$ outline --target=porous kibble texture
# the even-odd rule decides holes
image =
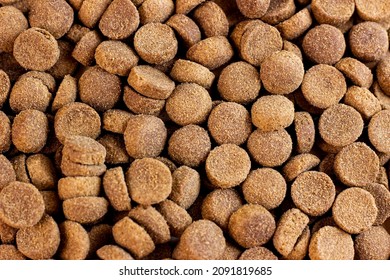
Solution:
[[[188,13],[196,7],[203,2],[205,2],[205,0],[177,0],[176,3],[176,13],[179,14],[186,14]]]
[[[95,52],[97,48],[100,44],[102,41],[101,37],[97,31],[93,30],[88,32],[83,36],[81,38],[77,43],[73,50],[72,55],[72,57],[84,66],[88,66],[92,65],[95,60],[94,58]]]
[[[381,88],[386,94],[390,96],[390,77],[389,79],[390,73],[390,56],[389,56],[380,61],[380,62],[377,67],[376,71],[378,80],[378,82]]]
[[[19,34],[26,30],[28,27],[28,22],[22,12],[16,8],[11,6],[0,7],[0,39],[1,37],[0,44],[0,51],[7,52],[12,52],[14,43]]]
[[[187,47],[190,47],[195,44],[201,40],[201,32],[197,24],[190,18],[185,15],[181,14],[176,14],[172,16],[171,16],[167,22],[165,23],[169,26],[174,30]]]
[[[374,225],[382,225],[390,216],[390,193],[388,188],[384,185],[376,183],[372,183],[362,187],[363,189],[367,191],[374,197],[376,206],[377,206],[378,210],[378,212]]]
[[[0,247],[0,260],[26,260],[26,257],[19,251],[17,249],[14,245],[6,244],[1,244]]]
[[[123,211],[130,210],[131,206],[130,202],[131,202],[128,191],[128,188],[126,184],[124,173],[122,167],[118,167],[107,170],[103,178],[103,185],[104,191],[111,205],[115,210],[119,211]]]
[[[368,230],[356,236],[355,241],[355,249],[356,253],[360,260],[388,260],[390,256],[390,236],[386,229],[381,226],[374,226]]]
[[[99,258],[103,260],[134,260],[132,256],[123,249],[120,247],[116,245],[105,245],[97,250],[96,253]]]
[[[11,83],[8,74],[2,70],[0,70],[0,107],[1,109],[8,98],[11,87]]]
[[[106,134],[98,139],[98,142],[102,145],[103,145],[106,150],[106,155],[105,162],[108,164],[113,164],[113,165],[129,163],[131,159],[126,151],[125,144],[123,138],[121,135],[111,134]]]
[[[239,260],[278,260],[278,258],[273,252],[266,248],[261,246],[257,246],[259,247],[254,247],[246,250],[240,255]]]
[[[100,177],[69,177],[61,178],[58,182],[58,194],[60,199],[63,200],[79,197],[90,196],[98,196],[100,192],[101,181]]]
[[[157,210],[159,211],[166,221],[169,227],[171,235],[176,237],[180,237],[185,229],[192,223],[192,218],[186,210],[178,205],[172,201],[167,199],[157,205]]]
[[[0,220],[0,240],[3,244],[7,244],[14,243],[18,229],[11,227],[4,223]]]
[[[104,12],[107,8],[111,2],[111,0],[84,0],[81,5],[78,11],[78,17],[83,24],[88,28],[92,28],[97,24]]]
[[[328,24],[336,26],[341,25],[347,22],[352,16],[355,10],[355,0],[324,0],[326,1],[320,0],[314,0],[311,4],[312,11],[315,18],[320,24]]]
[[[306,257],[311,236],[309,226],[305,226],[307,227],[303,230],[303,232],[298,238],[296,244],[295,244],[293,249],[288,256],[285,257],[285,259],[290,260],[302,260]]]
[[[369,139],[372,144],[379,152],[388,153],[390,152],[390,110],[382,110],[374,115],[371,119],[368,126],[368,133]]]
[[[342,72],[348,79],[352,81],[352,83],[359,87],[370,88],[373,82],[373,75],[370,69],[365,64],[354,58],[350,57],[345,57],[340,60],[335,66],[338,70]]]
[[[77,222],[83,224],[90,224],[95,222],[102,218],[107,212],[109,203],[105,198],[101,197],[77,197],[75,198],[68,199],[63,202],[63,210],[65,217],[69,220]]]
[[[10,183],[14,181],[16,181],[16,174],[13,166],[11,162],[2,154],[0,156],[0,191]]]
[[[69,75],[66,75],[59,86],[52,103],[51,109],[54,113],[55,112],[64,106],[71,103],[76,101],[77,93],[77,80],[73,77]]]
[[[51,159],[47,156],[43,154],[35,154],[28,157],[26,161],[26,165],[29,176],[32,184],[34,184],[41,192],[42,190],[55,189],[56,188],[57,180],[57,175],[55,167]]]
[[[356,110],[362,115],[363,119],[367,120],[377,113],[382,110],[380,102],[375,96],[375,95],[366,88],[355,86],[351,86],[347,91],[344,98],[344,103],[352,107]]]
[[[300,154],[290,158],[290,159],[285,165],[282,170],[285,178],[288,182],[292,181],[302,173],[306,171],[310,170],[314,168],[320,163],[320,159],[316,156],[313,154],[307,153],[304,153]]]
[[[291,40],[295,39],[300,36],[309,29],[313,22],[311,14],[309,8],[305,8],[298,12],[290,18],[284,21],[277,25],[277,27],[281,34],[284,39]]]
[[[140,17],[141,24],[146,25],[144,24],[155,22],[165,22],[174,11],[174,2],[171,0],[144,0],[138,9]]]
[[[123,100],[130,111],[136,114],[154,115],[156,116],[160,115],[160,114],[163,109],[165,105],[165,100],[149,98],[138,93],[129,87],[125,85],[123,96]]]
[[[62,151],[63,157],[68,157],[72,162],[81,164],[90,165],[97,165],[104,164],[106,153],[104,146],[103,146],[95,140],[91,138],[83,136],[71,136],[66,138],[65,137],[64,145]]]
[[[90,240],[87,232],[81,224],[75,222],[67,220],[59,225],[61,242],[60,243],[59,254],[59,258],[63,260],[82,260],[86,258],[90,247]]]
[[[227,18],[224,12],[221,7],[216,4],[216,2],[208,1],[196,8],[193,14],[194,19],[197,23],[203,32],[206,37],[221,36],[227,36],[229,31],[229,23]]]
[[[196,170],[186,166],[181,166],[175,170],[172,174],[172,190],[169,198],[183,208],[187,209],[194,203],[197,198],[199,194],[201,185],[199,173]]]
[[[209,69],[205,67],[200,64],[190,61],[191,60],[178,59],[174,64],[171,70],[170,75],[175,81],[182,83],[195,83],[206,88],[210,88],[213,83],[215,76]]]
[[[238,8],[243,15],[249,18],[261,18],[267,11],[269,7],[271,1],[269,0],[257,0],[253,1],[247,0],[237,0],[236,2]]]
[[[314,144],[316,131],[314,122],[312,116],[307,112],[296,112],[294,115],[294,122],[293,120],[295,131],[297,144],[296,142],[296,149],[298,153],[305,153],[310,152]]]
[[[390,16],[390,4],[388,1],[384,0],[375,0],[371,1],[359,0],[355,0],[357,13],[358,13],[359,17],[363,19],[363,20],[370,21],[380,22],[385,20],[389,18]]]
[[[10,149],[11,145],[11,122],[7,115],[5,115],[5,113],[1,111],[0,112],[0,153],[2,153],[6,152]]]
[[[110,109],[112,110],[107,110],[103,115],[102,120],[103,124],[102,125],[104,130],[111,132],[113,132],[119,134],[123,134],[126,128],[127,122],[129,118],[133,116],[133,114],[127,111],[122,110],[118,109]]]

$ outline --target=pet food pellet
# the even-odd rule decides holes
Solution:
[[[8,98],[11,87],[11,83],[8,74],[2,70],[0,70],[0,107],[1,109]]]
[[[129,118],[126,128],[124,132],[124,140],[128,154],[134,158],[154,157],[159,156],[165,145],[167,137],[167,130],[163,121],[155,116],[147,115],[139,115]]]
[[[337,225],[334,221],[333,217],[329,216],[327,217],[321,218],[315,222],[313,226],[312,227],[312,232],[313,234],[323,227],[328,226],[337,227]]]
[[[354,243],[351,236],[347,233],[343,231],[336,227],[330,226],[325,226],[320,229],[314,233],[311,239],[309,247],[309,256],[311,260],[354,260]]]
[[[101,181],[100,177],[67,177],[61,178],[58,182],[58,195],[61,200],[65,200],[78,197],[91,196],[98,196],[100,192]]]
[[[12,142],[18,150],[27,153],[36,153],[40,151],[45,145],[47,140],[49,127],[48,120],[45,114],[39,111],[35,110],[24,110],[17,115],[14,119],[12,126]]]
[[[227,101],[241,103],[245,104],[249,103],[253,101],[258,97],[261,86],[260,78],[258,70],[253,66],[246,62],[242,61],[230,64],[222,70],[218,80],[218,91],[223,99]]]
[[[63,40],[57,40],[60,52],[60,54],[59,58],[53,67],[46,71],[51,74],[54,78],[60,80],[66,75],[72,75],[76,71],[78,64],[76,60],[72,57],[73,45],[73,44],[67,41]]]
[[[45,206],[45,213],[49,215],[58,215],[60,212],[61,206],[61,202],[58,195],[57,191],[51,190],[47,191],[40,191],[41,194],[43,198]]]
[[[309,30],[305,36],[303,40],[302,47],[305,53],[309,59],[316,63],[321,64],[327,64],[332,65],[338,62],[343,56],[346,49],[346,43],[343,34],[340,30],[333,26],[326,24],[322,24]]]
[[[301,51],[299,47],[295,44],[289,41],[285,40],[283,40],[283,50],[290,52],[291,52],[297,56],[302,62],[303,60],[303,56]]]
[[[77,93],[77,80],[73,77],[69,75],[65,75],[57,91],[53,100],[51,109],[54,113],[55,112],[64,106],[71,103],[76,101]]]
[[[140,18],[137,9],[134,5],[131,0],[113,0],[103,14],[100,20],[99,24],[99,28],[103,35],[113,40],[117,40],[124,39],[128,37],[135,32],[138,27],[140,22]]]
[[[226,241],[226,245],[225,250],[223,254],[220,259],[221,260],[237,260],[242,253],[242,249],[238,247],[238,245],[232,243],[227,240]]]
[[[155,250],[155,245],[149,234],[139,225],[129,218],[125,217],[114,225],[112,229],[113,236],[116,243],[121,246],[128,250],[132,255],[139,259],[146,256]]]
[[[251,162],[248,154],[245,150],[234,144],[224,144],[213,149],[209,154],[206,160],[206,166],[205,166],[207,177],[214,186],[221,188],[230,188],[236,186],[240,184],[245,180],[249,173],[251,166]]]
[[[360,87],[370,88],[373,82],[373,75],[370,69],[363,63],[356,59],[349,57],[345,57],[340,60],[335,66],[338,70],[342,72],[348,79],[352,81],[352,83]]]
[[[234,28],[230,34],[230,38],[237,49],[240,50],[241,46],[241,40],[243,35],[249,28],[250,27],[257,24],[262,23],[260,20],[244,20],[239,22],[234,26]]]
[[[126,128],[128,120],[134,115],[132,113],[123,110],[117,109],[111,109],[106,111],[105,111],[103,115],[103,128],[104,130],[120,134],[123,134]]]
[[[250,154],[257,163],[262,165],[265,167],[274,167],[282,165],[283,163],[287,161],[291,154],[293,145],[291,137],[284,128],[282,129],[268,132],[264,132],[258,129],[249,136],[247,143],[247,147]]]
[[[212,100],[209,93],[206,89],[196,84],[190,83],[185,83],[177,86],[174,90],[172,94],[167,100],[165,109],[170,119],[176,123],[183,126],[191,124],[199,124],[204,122],[207,118],[212,108]]]
[[[243,201],[236,189],[216,189],[208,194],[202,201],[201,212],[202,218],[212,221],[225,230],[228,228],[229,219],[232,214],[236,211],[243,205]]]
[[[209,115],[207,124],[209,132],[214,140],[220,145],[229,143],[239,145],[243,144],[248,138],[252,131],[252,125],[251,118],[249,113],[245,107],[239,104],[232,102],[222,102],[222,103],[214,107]]]
[[[368,135],[370,141],[373,145],[379,152],[388,153],[390,152],[390,110],[382,110],[374,115],[371,119],[368,126]]]
[[[243,15],[249,18],[260,18],[266,13],[268,9],[270,4],[270,0],[257,0],[253,1],[247,0],[237,0],[236,2],[238,8]]]
[[[173,133],[169,139],[168,144],[168,153],[172,160],[180,164],[186,165],[190,167],[196,167],[205,161],[211,149],[211,143],[210,138],[207,131],[203,128],[199,126],[195,125],[189,125],[178,129]]]
[[[44,202],[42,196],[36,187],[30,184],[19,182],[12,182],[5,187],[4,187],[0,193],[0,219],[5,223],[10,226],[18,229],[23,228],[30,227],[38,223],[44,213]]]
[[[388,189],[388,188],[381,184],[376,183],[372,183],[362,187],[363,189],[367,191],[374,197],[376,206],[377,206],[378,210],[378,212],[374,225],[382,225],[386,220],[386,219],[390,217],[390,193]]]
[[[389,56],[380,61],[377,67],[376,71],[378,82],[381,88],[386,94],[390,96],[390,77],[389,79],[390,73],[390,56]]]
[[[258,246],[259,247],[255,247],[248,249],[247,249],[242,253],[238,259],[241,260],[278,260],[278,258],[273,252],[268,249],[264,247]]]
[[[313,0],[311,6],[312,11],[316,20],[321,24],[328,24],[336,26],[346,23],[352,16],[355,10],[355,5],[354,0],[344,0],[340,1],[328,0],[324,1],[318,0]]]
[[[295,14],[290,18],[284,21],[277,25],[277,28],[280,32],[283,38],[288,40],[292,40],[298,38],[308,30],[312,24],[313,20],[309,9],[305,8]]]
[[[389,182],[387,172],[385,167],[381,166],[377,176],[376,183],[382,184],[383,185],[388,188],[389,188]]]
[[[19,34],[28,29],[28,22],[22,12],[16,8],[11,6],[0,7],[0,40],[0,51],[12,53],[13,49],[14,42]]]
[[[159,23],[148,23],[137,30],[134,37],[134,47],[136,51],[141,58],[147,62],[151,64],[162,64],[171,60],[174,58],[178,50],[178,42],[172,29],[172,28],[165,24]]]
[[[104,164],[106,153],[104,146],[103,146],[95,140],[91,138],[83,136],[71,136],[66,138],[65,138],[63,150],[62,151],[63,157],[69,157],[70,160],[75,163],[89,165],[97,165]]]
[[[92,226],[92,227],[88,233],[90,244],[88,255],[89,260],[90,259],[96,256],[97,250],[102,247],[106,245],[111,244],[114,242],[112,234],[112,226],[107,224],[102,223],[104,224],[99,224]]]
[[[18,229],[11,227],[4,223],[0,220],[0,241],[4,244],[9,244],[14,243]]]
[[[163,201],[168,197],[172,189],[172,176],[168,167],[157,159],[149,158],[142,158],[134,161],[130,166],[126,174],[126,182],[128,186],[131,199],[140,204],[147,205],[155,204]]]
[[[159,211],[166,221],[169,227],[171,235],[177,237],[181,236],[185,229],[192,223],[192,219],[188,212],[183,208],[178,205],[172,201],[167,199],[157,205],[157,210]]]
[[[146,207],[142,206],[138,206],[130,210],[128,215],[132,220],[138,224],[143,227],[150,236],[155,244],[160,244],[168,242],[171,239],[169,227],[163,216],[154,208],[151,206]]]
[[[88,32],[79,40],[74,48],[72,53],[72,57],[84,66],[89,66],[93,64],[95,60],[94,58],[95,52],[98,46],[102,43],[102,39],[98,32],[94,30]]]
[[[366,21],[370,21],[381,22],[389,18],[390,16],[390,3],[387,1],[377,0],[371,1],[359,0],[355,0],[357,12],[360,18]]]
[[[322,112],[325,110],[312,105],[306,98],[303,94],[301,88],[300,88],[297,90],[292,94],[294,98],[295,103],[304,111],[315,116],[322,114]]]
[[[229,23],[227,18],[222,8],[215,3],[211,1],[207,1],[196,8],[193,14],[193,19],[196,21],[206,37],[221,36],[227,36],[229,31]]]
[[[10,149],[11,145],[11,123],[8,117],[4,112],[0,111],[0,153],[2,153],[6,152]]]
[[[90,29],[86,27],[76,23],[74,23],[66,34],[65,37],[69,40],[74,43],[77,43],[84,35],[90,31]]]
[[[1,244],[0,247],[0,260],[26,260],[26,257],[19,251],[17,249],[14,245],[8,244]]]
[[[130,111],[136,114],[141,114],[159,116],[165,105],[165,100],[149,98],[142,95],[138,93],[129,87],[125,85],[124,90],[123,96],[123,100]]]
[[[347,85],[344,77],[342,73],[338,70],[335,67],[323,64],[319,64],[312,67],[305,73],[301,87],[303,95],[310,104],[321,109],[325,109],[339,102],[345,94],[347,90]]]
[[[288,256],[284,257],[288,260],[303,260],[307,254],[310,240],[311,236],[309,227],[307,225],[306,227],[303,231],[303,232],[298,238],[296,244],[295,244],[293,249]]]
[[[311,115],[307,112],[296,112],[294,115],[294,125],[296,137],[296,149],[298,153],[306,153],[310,152],[314,144],[315,140],[315,135],[316,131],[313,119]]]
[[[121,247],[114,245],[105,245],[97,250],[96,253],[99,258],[103,260],[133,260],[133,257],[123,249]]]
[[[26,161],[26,165],[29,176],[32,183],[35,186],[40,190],[46,190],[55,188],[57,183],[57,176],[55,167],[53,163],[50,158],[43,154],[35,154],[28,157]]]
[[[78,12],[78,17],[81,22],[86,26],[89,28],[93,28],[98,22],[112,1],[110,0],[84,0]]]
[[[265,15],[262,16],[261,20],[262,20],[267,23],[273,25],[275,25],[289,18],[295,14],[296,8],[295,4],[293,0],[271,0],[270,3],[269,7]]]
[[[117,164],[129,163],[130,159],[129,155],[127,154],[126,149],[124,142],[124,138],[119,135],[113,134],[107,134],[98,139],[98,142],[102,145],[103,145],[106,150],[106,157],[105,162],[108,164],[118,165]]]
[[[68,0],[67,3],[68,1],[70,5],[77,11],[79,11],[84,0]]]
[[[172,0],[144,0],[138,9],[140,18],[141,24],[145,25],[149,23],[156,22],[164,22],[169,18],[171,14],[173,14],[175,8],[174,3]]]
[[[0,154],[0,191],[10,183],[14,181],[16,181],[16,176],[15,171],[11,162],[2,154]]]
[[[195,44],[201,40],[201,33],[199,28],[197,24],[190,18],[185,15],[181,14],[176,14],[172,16],[171,16],[167,22],[165,23],[169,26],[174,30],[188,48]]]
[[[160,156],[155,158],[163,163],[170,169],[171,173],[173,173],[177,168],[176,164],[168,158],[166,157],[162,157]]]
[[[105,172],[107,168],[105,164],[97,165],[88,165],[76,163],[70,160],[69,157],[65,156],[64,158],[63,156],[60,164],[60,168],[63,174],[63,175],[68,176],[100,176]]]
[[[185,260],[208,260],[219,259],[224,252],[226,245],[225,238],[222,231],[216,224],[211,221],[207,220],[199,220],[194,222],[188,227],[186,229],[181,236],[178,244],[174,250],[173,255],[172,255],[174,259]]]
[[[386,95],[382,90],[377,82],[374,82],[373,85],[372,89],[375,96],[379,101],[381,103],[382,109],[389,110],[390,108],[390,96]]]
[[[128,188],[126,184],[124,173],[122,167],[115,167],[117,168],[108,169],[105,173],[103,179],[103,185],[104,191],[111,205],[115,210],[120,211],[126,211],[131,209],[130,198],[128,192]]]
[[[55,132],[56,136],[60,142],[64,142],[66,137],[71,136],[84,136],[89,137],[95,139],[100,135],[101,129],[100,130],[101,122],[100,117],[98,113],[91,107],[86,104],[77,102],[73,102],[64,106],[58,110],[55,116],[54,125]]]
[[[372,226],[376,219],[378,211],[374,197],[367,191],[361,188],[351,187],[338,194],[334,202],[332,209],[333,218],[338,226],[345,231],[351,234],[358,234],[369,229]]]
[[[362,87],[352,86],[347,91],[344,98],[344,103],[352,107],[356,110],[362,115],[363,119],[368,120],[374,115],[380,111],[381,111],[381,105],[379,100],[375,96],[375,95],[366,88]]]
[[[175,170],[172,174],[172,179],[173,181],[172,186],[172,190],[168,198],[185,209],[187,209],[194,203],[198,196],[200,191],[201,186],[200,175],[196,170],[186,166],[181,166]]]
[[[348,186],[354,187],[363,186],[368,184],[374,182],[379,171],[379,159],[375,152],[369,147],[364,143],[360,142],[356,142],[352,144],[345,147],[336,155],[334,165],[334,169],[335,173],[342,183]]]
[[[82,260],[86,258],[89,251],[90,245],[90,240],[87,231],[79,223],[67,220],[59,225],[61,242],[60,243],[59,254],[59,258],[65,260]]]
[[[63,212],[66,218],[73,221],[83,224],[90,224],[100,220],[103,216],[107,213],[109,204],[105,198],[101,197],[78,197],[74,198],[68,199],[63,202]]]
[[[37,71],[29,71],[22,75],[19,79],[23,79],[28,77],[40,80],[48,89],[50,92],[54,92],[56,88],[56,82],[54,78],[51,74],[45,72]]]
[[[284,199],[286,195],[287,190],[287,186],[286,182],[281,174],[277,171],[271,168],[260,168],[250,172],[248,176],[242,185],[242,189],[243,195],[245,199],[248,203],[258,204],[264,207],[269,210],[277,207],[281,204]]]
[[[200,64],[206,67],[210,70],[213,70],[227,63],[233,57],[234,53],[233,49],[229,42],[227,38],[223,36],[214,36],[200,41],[192,46],[186,53],[186,57],[190,60]]]
[[[357,255],[360,260],[388,260],[390,256],[390,236],[388,232],[381,226],[371,227],[368,231],[363,232],[356,236],[355,241],[355,250]]]
[[[307,214],[311,216],[320,216],[327,212],[332,206],[333,202],[335,198],[336,192],[335,186],[331,178],[326,174],[321,172],[313,171],[308,171],[299,175],[294,182],[291,187],[291,196],[294,203],[298,208]]]
[[[196,7],[203,2],[205,2],[205,0],[177,0],[176,7],[176,13],[179,14],[187,14],[193,10]]]
[[[275,224],[275,220],[271,213],[261,205],[251,204],[245,204],[236,211],[230,216],[228,227],[230,236],[240,245],[245,248],[250,248],[262,245],[266,243],[271,239],[274,234],[276,226]]]
[[[308,153],[303,153],[296,156],[290,158],[283,168],[283,174],[286,179],[288,182],[292,181],[302,173],[306,171],[310,170],[317,166],[320,162],[320,159],[316,156],[312,154]]]
[[[352,27],[349,34],[349,45],[353,55],[358,59],[364,62],[368,62],[377,61],[384,57],[389,48],[389,40],[388,35],[386,31],[380,24],[373,22],[362,22]]]
[[[31,227],[21,229],[17,232],[16,239],[16,244],[19,251],[28,258],[36,260],[49,259],[55,255],[60,244],[60,233],[59,228],[55,220],[51,216],[45,215],[39,222],[39,223]]]
[[[15,171],[16,179],[16,181],[18,181],[26,183],[30,183],[30,179],[27,173],[26,162],[26,158],[27,158],[25,154],[20,154],[20,155],[13,157],[10,161]]]
[[[161,71],[157,69],[147,65],[140,65],[132,68],[129,75],[128,80],[129,85],[135,89],[139,93],[147,97],[155,99],[167,99],[171,94],[175,88],[175,83],[167,76]]]

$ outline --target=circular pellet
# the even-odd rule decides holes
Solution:
[[[57,176],[55,167],[51,159],[47,156],[43,154],[35,154],[28,157],[26,161],[26,165],[29,176],[32,183],[35,186],[41,191],[43,190],[54,189],[57,183]]]
[[[185,209],[188,209],[195,201],[198,197],[200,190],[201,186],[200,175],[196,170],[186,166],[181,166],[175,170],[172,174],[172,190],[170,196],[169,194],[169,199],[173,201]]]
[[[305,8],[300,11],[293,15],[293,16],[277,25],[277,28],[280,32],[283,38],[288,40],[292,40],[298,38],[308,30],[312,24],[313,20],[309,9]]]
[[[58,195],[61,200],[65,200],[78,197],[93,196],[98,196],[100,192],[101,180],[98,176],[94,177],[69,177],[61,178],[58,182]]]
[[[126,184],[124,173],[122,167],[115,167],[117,168],[108,169],[105,173],[103,179],[103,185],[104,191],[111,205],[115,210],[120,211],[125,211],[131,209],[129,193],[128,192],[128,188]]]
[[[374,115],[371,119],[368,126],[368,135],[370,141],[373,145],[379,152],[388,153],[390,152],[390,110],[382,110]]]
[[[240,255],[239,260],[278,260],[278,258],[273,252],[266,248],[261,246],[257,246],[259,247],[255,247],[248,249],[247,249]]]
[[[83,0],[78,11],[78,17],[79,19],[83,24],[84,25],[89,28],[93,28],[97,24],[104,12],[112,1],[110,0],[98,0],[100,1],[92,0]]]
[[[96,176],[100,176],[105,172],[107,168],[105,164],[94,165],[90,165],[82,164],[74,162],[67,156],[63,156],[61,160],[60,166],[62,174],[66,176]]]
[[[287,182],[293,181],[297,177],[304,172],[312,169],[317,166],[320,162],[320,159],[316,156],[312,154],[308,153],[304,153],[300,154],[290,158],[283,168],[283,174]]]
[[[123,249],[121,247],[114,245],[105,245],[97,250],[96,253],[99,258],[103,260],[134,260],[132,256]]]
[[[196,8],[193,14],[193,19],[195,20],[206,37],[221,36],[227,36],[229,32],[229,23],[225,13],[221,7],[216,3],[211,1],[207,1]]]
[[[358,14],[360,18],[366,21],[371,21],[380,22],[384,21],[390,17],[390,2],[386,0],[373,0],[369,1],[363,0],[355,0],[356,9]]]
[[[149,98],[142,95],[125,85],[123,96],[123,100],[130,111],[136,114],[141,114],[158,116],[164,108],[165,104],[165,100]]]
[[[377,66],[376,72],[379,85],[383,91],[384,92],[388,95],[390,96],[390,77],[389,79],[390,73],[390,56],[389,56],[380,61],[378,65]]]
[[[388,232],[381,226],[371,227],[368,231],[363,232],[356,236],[355,241],[355,250],[357,255],[360,260],[388,260],[390,256],[390,236]]]
[[[71,136],[66,138],[65,137],[64,145],[62,151],[63,157],[68,157],[72,162],[81,164],[90,165],[97,165],[104,164],[106,153],[104,146],[103,146],[95,140],[91,138],[83,136]]]
[[[375,96],[375,95],[366,88],[362,87],[352,86],[347,91],[344,98],[344,104],[351,106],[361,114],[364,120],[368,120],[382,109],[380,102]]]
[[[126,128],[127,123],[129,119],[133,116],[133,114],[127,111],[122,110],[118,109],[112,109],[105,112],[104,111],[103,118],[103,127],[106,131],[113,132],[117,134],[123,134]]]
[[[306,257],[308,250],[309,244],[311,237],[309,226],[306,226],[302,233],[298,238],[296,244],[295,244],[293,249],[290,253],[290,254],[285,257],[288,260],[302,260]]]
[[[2,243],[3,244],[12,244],[15,242],[16,234],[18,230],[18,229],[11,227],[4,223],[0,220],[0,240]]]
[[[154,22],[165,22],[174,11],[174,2],[171,0],[143,0],[141,5],[140,5],[138,9],[140,17],[141,24],[145,25],[146,24]]]
[[[291,52],[297,56],[301,61],[303,61],[303,57],[301,49],[295,44],[289,41],[285,40],[283,40],[283,50],[286,51]]]
[[[90,240],[87,231],[79,223],[67,220],[59,225],[61,241],[59,251],[59,258],[63,260],[82,260],[86,258],[89,251],[90,245]]]
[[[63,202],[63,212],[65,217],[69,220],[77,222],[83,224],[89,224],[94,223],[100,220],[107,213],[109,204],[105,198],[101,197],[77,197],[75,198],[68,199]]]
[[[98,142],[104,146],[106,150],[106,156],[105,163],[115,165],[119,164],[128,163],[130,162],[130,158],[126,151],[126,150],[123,137],[119,135],[111,134],[107,134],[98,139]]]
[[[95,61],[94,57],[97,47],[101,44],[102,40],[102,39],[99,33],[95,30],[90,30],[92,31],[89,31],[83,36],[81,38],[77,43],[72,52],[72,57],[84,66],[91,66]]]
[[[345,231],[351,234],[358,234],[367,230],[372,226],[376,219],[378,211],[374,197],[367,191],[361,188],[351,187],[338,194],[334,202],[332,209],[333,218],[338,226]]]
[[[185,15],[181,14],[174,14],[174,15],[170,17],[166,24],[172,28],[178,35],[184,43],[188,48],[195,44],[201,40],[201,33],[199,28],[197,24],[190,18]]]
[[[168,225],[172,236],[177,237],[181,236],[184,231],[192,222],[192,218],[186,210],[178,205],[172,201],[168,199],[166,199],[157,206],[157,210],[162,214]]]
[[[311,115],[307,112],[296,112],[294,115],[294,125],[296,137],[296,149],[298,153],[306,153],[310,152],[314,144],[315,140],[315,135],[316,131],[313,119]]]
[[[19,34],[26,30],[28,27],[28,21],[20,10],[14,7],[10,6],[5,6],[0,8],[0,47],[0,51],[12,53],[13,49],[14,42]]]
[[[328,24],[336,26],[344,23],[348,21],[352,16],[355,10],[355,0],[327,0],[323,1],[319,0],[314,0],[311,5],[312,11],[315,18],[320,24]]]
[[[261,20],[271,25],[275,25],[289,18],[295,14],[296,8],[295,4],[293,0],[271,0],[270,3],[269,7],[265,15],[262,16]]]
[[[0,191],[10,183],[14,181],[16,181],[16,174],[12,164],[3,154],[0,154]]]
[[[357,86],[366,88],[370,88],[373,82],[373,75],[371,71],[365,64],[354,58],[348,57],[344,57],[334,66],[340,71],[350,80]]]
[[[171,70],[170,75],[175,81],[182,83],[195,83],[208,89],[212,86],[215,76],[209,69],[200,64],[190,61],[191,60],[178,59],[174,64]]]
[[[176,13],[179,14],[187,14],[196,7],[200,4],[206,0],[177,0],[176,7]]]
[[[0,260],[26,260],[26,258],[14,245],[8,244],[1,244],[0,247]]]
[[[249,0],[237,0],[236,2],[238,8],[243,15],[249,18],[260,18],[266,13],[268,9],[270,4],[270,0],[257,0],[253,1]]]
[[[224,260],[237,260],[242,253],[242,249],[238,247],[238,245],[232,243],[227,240],[226,241],[226,245],[225,250],[221,258],[219,259]]]
[[[382,225],[390,216],[390,193],[387,187],[384,185],[377,183],[373,183],[366,185],[361,188],[367,191],[374,197],[376,206],[377,206],[378,210],[378,212],[374,225]]]
[[[57,40],[60,52],[60,56],[55,65],[48,70],[46,71],[49,73],[56,79],[60,80],[61,79],[66,75],[71,75],[75,72],[78,65],[77,61],[72,57],[72,52],[74,47],[73,44],[67,41],[63,40]]]

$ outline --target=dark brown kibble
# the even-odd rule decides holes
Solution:
[[[103,145],[106,150],[106,157],[105,161],[107,164],[111,164],[115,165],[118,164],[129,163],[131,159],[127,153],[123,137],[119,135],[113,134],[106,134],[98,139],[98,142],[102,145]]]
[[[275,25],[289,18],[294,15],[296,8],[295,4],[293,0],[271,0],[270,5],[265,15],[263,16],[262,16],[261,20],[269,24],[274,25]]]
[[[131,209],[130,200],[123,170],[121,167],[118,167],[107,170],[103,178],[103,185],[104,191],[111,205],[115,210],[120,211],[125,211]]]
[[[377,75],[378,82],[381,88],[386,94],[390,96],[390,77],[389,79],[390,73],[390,57],[387,57],[380,61],[380,62],[377,67],[376,73]]]
[[[340,0],[342,1],[336,0],[337,1],[331,0],[327,0],[323,1],[319,0],[314,0],[311,5],[312,11],[316,20],[321,24],[329,24],[334,26],[338,26],[343,24],[347,22],[351,18],[353,14],[355,9],[355,5],[354,0]]]
[[[27,158],[26,163],[27,170],[32,184],[36,186],[40,191],[45,190],[51,189],[55,189],[57,182],[57,176],[56,172],[55,167],[52,161],[48,156],[41,154],[35,154]]]
[[[11,83],[8,74],[2,70],[0,70],[0,107],[1,109],[8,98],[11,87]]]
[[[362,233],[358,235],[355,239],[355,249],[358,256],[360,260],[388,260],[390,255],[390,236],[388,232],[384,228],[380,226],[376,226],[369,229],[369,230]]]
[[[0,51],[9,52],[10,54],[13,50],[14,41],[15,41],[19,34],[26,30],[28,27],[28,22],[22,12],[16,8],[11,6],[5,6],[0,8],[0,47]]]
[[[12,164],[3,154],[0,154],[0,191],[10,183],[14,181],[16,181],[16,174]]]
[[[187,209],[194,203],[198,196],[201,188],[200,175],[196,170],[186,166],[181,166],[175,170],[172,174],[172,190],[170,196],[169,194],[169,199],[173,201],[177,204],[185,209]]]
[[[172,16],[171,16],[167,22],[165,23],[169,26],[174,30],[175,30],[182,40],[187,47],[190,47],[195,44],[201,40],[201,33],[198,26],[197,25],[193,20],[185,15],[181,14],[176,14]]]
[[[297,144],[296,149],[298,153],[306,153],[310,152],[314,144],[315,140],[315,135],[316,131],[313,119],[308,112],[296,112],[294,115],[294,122],[296,137]]]
[[[95,60],[94,58],[95,52],[97,48],[100,44],[102,42],[102,38],[101,37],[97,31],[93,30],[88,32],[79,40],[74,48],[72,53],[72,57],[80,63],[85,66],[89,66],[93,64]]]
[[[180,237],[185,229],[192,223],[192,219],[186,210],[178,205],[172,201],[167,199],[157,205],[157,210],[159,211],[166,221],[170,229],[171,235],[176,237]]]
[[[82,260],[86,258],[89,251],[90,245],[90,240],[87,231],[79,223],[71,221],[66,221],[59,225],[61,241],[59,251],[59,258],[65,260]]]
[[[253,1],[247,0],[237,0],[236,2],[238,8],[243,15],[249,18],[260,18],[266,13],[268,9],[270,4],[270,0],[257,0]]]

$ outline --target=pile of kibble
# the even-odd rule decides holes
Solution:
[[[16,0],[0,0],[0,259],[222,259],[226,260],[389,259],[390,253],[390,54],[389,50],[390,0]]]

